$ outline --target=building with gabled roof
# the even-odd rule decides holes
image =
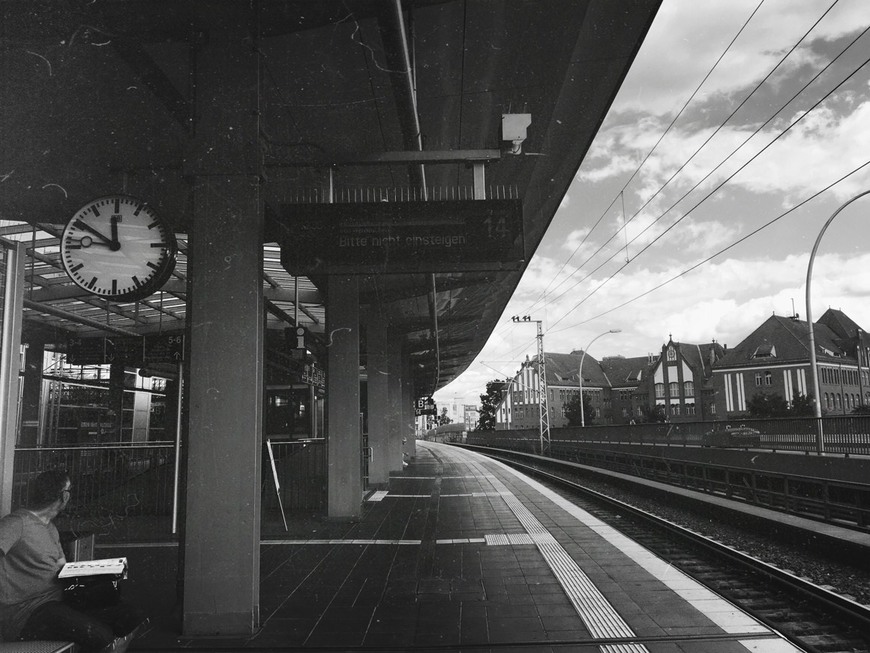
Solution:
[[[797,316],[785,317],[773,314],[714,365],[713,382],[717,414],[723,418],[747,414],[748,401],[756,394],[779,394],[791,405],[799,395],[813,397],[812,388],[809,324]],[[841,311],[830,309],[814,325],[813,333],[816,349],[821,407],[825,414],[847,414],[860,404],[870,404],[870,379],[867,365],[870,342],[865,332]]]
[[[581,350],[575,350],[568,354],[546,352],[547,392],[550,428],[567,427],[566,407],[581,391],[589,400],[592,410],[586,417],[586,424],[629,424],[642,418],[648,408],[658,404],[664,406],[669,419],[704,419],[708,412],[706,408],[700,408],[702,391],[713,392],[707,388],[713,362],[724,351],[720,345],[691,345],[672,341],[663,347],[661,356],[657,358],[653,355],[638,357],[608,356],[599,361]],[[534,357],[525,361],[509,384],[496,413],[496,429],[538,428],[540,424],[540,393],[538,358]],[[660,386],[651,381],[656,373],[667,378],[679,379],[680,391],[667,389],[662,396],[668,398],[667,404],[655,396]],[[679,372],[666,360],[670,347],[678,352]],[[583,366],[582,383],[580,377],[581,361]]]
[[[645,385],[654,356],[635,357],[610,356],[602,359],[600,364],[610,383],[611,392],[608,404],[605,409],[605,417],[609,418],[607,423],[631,423],[644,413],[640,407],[647,404],[646,398],[637,390]]]
[[[668,421],[694,421],[715,419],[714,389],[712,385],[713,365],[725,355],[725,348],[717,342],[698,344],[676,342],[671,338],[663,346],[659,357],[651,361],[645,382],[639,385],[637,392],[637,417],[642,415],[644,405],[648,410],[658,406]]]

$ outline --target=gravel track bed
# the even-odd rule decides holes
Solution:
[[[779,569],[787,571],[864,605],[870,605],[870,560],[866,560],[862,566],[843,562],[841,552],[829,545],[822,552],[821,547],[795,542],[794,536],[773,532],[769,535],[762,534],[750,524],[740,524],[738,520],[720,514],[712,515],[709,510],[664,504],[662,501],[618,485],[583,477],[579,484],[682,526],[735,549],[749,554]]]

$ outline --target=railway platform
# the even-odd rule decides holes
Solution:
[[[772,631],[611,528],[528,477],[472,451],[437,443],[418,442],[416,460],[390,481],[389,489],[369,496],[362,520],[348,524],[323,520],[291,520],[288,532],[263,532],[261,563],[261,628],[246,638],[183,638],[180,631],[174,599],[178,548],[164,543],[100,549],[99,555],[127,555],[132,571],[126,596],[151,608],[152,628],[133,643],[131,650],[269,650],[562,651],[622,653],[723,653],[753,651],[777,653],[797,650]]]

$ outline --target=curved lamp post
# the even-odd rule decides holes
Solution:
[[[817,453],[824,453],[823,430],[821,418],[821,406],[813,323],[811,307],[811,279],[814,261],[820,242],[827,228],[838,214],[850,204],[864,196],[870,194],[870,189],[860,193],[842,204],[831,216],[823,226],[812,249],[809,261],[806,280],[806,314],[809,330],[810,363],[814,398],[814,408],[817,426]]]
[[[585,417],[583,395],[583,365],[588,348],[599,338],[612,333],[620,333],[622,329],[612,329],[600,334],[591,340],[587,346],[583,351],[581,358],[578,377],[579,376],[580,401],[581,407],[581,426],[585,428]]]

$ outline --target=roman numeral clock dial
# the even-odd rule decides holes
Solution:
[[[96,199],[79,210],[66,225],[62,234],[60,251],[62,264],[72,281],[89,293],[116,301],[134,301],[152,295],[166,282],[175,267],[177,246],[173,230],[148,205],[133,197],[117,195]]]

